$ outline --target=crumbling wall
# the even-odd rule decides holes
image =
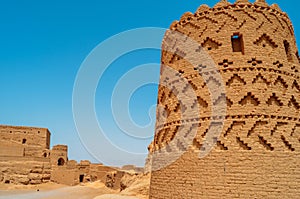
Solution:
[[[0,157],[8,156],[23,157],[45,157],[45,153],[45,152],[49,150],[50,142],[50,132],[47,130],[49,129],[41,128],[26,127],[8,126],[0,125]]]
[[[115,171],[116,171],[116,169],[108,166],[106,166],[99,164],[91,164],[89,173],[91,177],[94,180],[92,181],[97,180],[99,180],[104,183],[106,182],[106,178],[108,173]]]
[[[108,173],[107,172],[105,185],[110,188],[116,190],[122,190],[121,185],[121,181],[122,177],[126,174],[125,173],[124,171],[113,171]]]
[[[2,183],[13,184],[25,184],[23,185],[32,184],[39,184],[43,183],[48,182],[50,181],[51,169],[50,162],[42,158],[29,158],[25,157],[21,158],[9,157],[0,157],[0,182]]]
[[[50,181],[51,168],[49,156],[50,136],[49,130],[45,128],[24,127],[10,126],[0,125],[0,182],[4,183],[23,184],[38,184]]]
[[[52,167],[59,167],[66,166],[68,159],[68,146],[64,145],[54,145],[50,153],[50,159]]]
[[[59,184],[63,184],[73,186],[79,184],[79,172],[77,169],[73,169],[65,167],[61,168],[54,168],[51,173],[51,181]]]
[[[104,166],[101,164],[91,164],[91,162],[87,160],[83,160],[78,163],[74,160],[68,161],[68,146],[64,145],[55,145],[51,150],[49,149],[50,141],[50,133],[47,129],[41,128],[8,126],[0,125],[0,183],[25,184],[39,184],[51,181],[72,186],[80,183],[91,182],[98,180],[100,180],[105,183],[108,171],[109,172],[115,171],[116,169]],[[119,173],[116,178],[119,185]]]

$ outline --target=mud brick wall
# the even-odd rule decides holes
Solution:
[[[166,65],[177,71],[176,77],[166,77],[161,74],[161,83],[167,78],[172,78],[168,87],[160,84],[158,94],[158,105],[164,107],[166,120],[162,123],[158,118],[154,140],[149,147],[150,154],[166,147],[172,142],[179,129],[186,129],[186,135],[193,129],[197,129],[197,133],[188,152],[169,166],[153,172],[151,177],[150,198],[300,198],[300,120],[299,116],[300,104],[300,72],[299,57],[292,24],[286,13],[282,12],[276,4],[270,6],[263,0],[257,0],[254,4],[244,0],[238,0],[233,4],[223,0],[211,8],[206,5],[201,5],[195,13],[185,13],[180,20],[172,23],[170,30],[180,32],[198,43],[198,48],[181,49],[177,42],[167,32],[163,42],[162,61],[162,72]],[[183,112],[191,107],[186,107],[174,92],[175,88],[171,89],[180,78],[184,78],[193,89],[196,97],[191,104],[199,105],[199,112],[193,113],[191,118],[182,120]],[[208,129],[221,129],[221,135],[214,138],[216,143],[213,150],[209,155],[202,159],[198,157],[207,138]],[[210,71],[205,70],[205,64],[193,65],[187,60],[188,56],[197,57],[200,49],[206,51],[214,61],[216,67]],[[223,119],[225,123],[210,123],[211,119],[219,116],[212,113],[212,106],[220,103],[221,99],[226,101],[226,114]],[[226,91],[212,101],[208,88],[209,83],[217,87],[223,84]],[[179,151],[186,150],[179,141],[177,145]],[[206,80],[200,75],[201,71],[205,71]],[[177,86],[179,90],[184,90],[185,85]],[[221,75],[221,79],[214,78],[216,73]],[[154,160],[153,164],[159,164],[159,160]],[[171,156],[173,151],[168,151]]]
[[[295,153],[289,152],[276,152],[266,151],[256,152],[244,150],[239,152],[215,150],[203,159],[199,159],[198,154],[190,152],[183,155],[184,156],[168,167],[156,172],[152,173],[150,194],[151,198],[182,198],[186,199],[191,198],[299,198],[300,194],[299,187],[300,187],[299,152]]]
[[[0,160],[0,182],[10,184],[25,184],[23,185],[32,184],[39,184],[47,182],[51,181],[50,180],[51,170],[51,166],[49,160],[48,162],[46,158],[41,158],[21,157],[16,159],[15,157],[1,157]]]
[[[18,157],[22,156],[29,157],[47,157],[49,153],[50,139],[50,133],[48,129],[44,128],[27,127],[17,126],[10,126],[0,125],[0,156],[14,156]]]

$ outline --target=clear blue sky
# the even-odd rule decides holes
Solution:
[[[108,1],[88,0],[84,1],[56,0],[47,1],[33,0],[12,0],[0,2],[0,64],[1,68],[0,77],[0,120],[0,124],[46,127],[52,132],[51,145],[60,144],[67,144],[69,148],[69,158],[79,160],[84,158],[97,162],[85,149],[81,143],[76,131],[72,113],[72,94],[75,78],[81,64],[90,51],[107,38],[125,30],[142,27],[157,27],[168,28],[172,21],[179,19],[182,14],[188,11],[194,12],[201,4],[207,4],[212,7],[218,0],[165,0],[139,1],[135,0],[119,1]],[[98,87],[96,97],[96,105],[98,118],[105,122],[105,128],[113,134],[118,143],[118,130],[113,124],[111,115],[107,114],[101,107],[109,107],[112,89],[118,78],[124,73],[137,65],[151,62],[158,63],[160,59],[160,52],[153,50],[147,50],[140,52],[134,52],[117,60],[103,78],[106,83]],[[134,94],[130,103],[132,117],[140,126],[149,123],[148,110],[156,102],[157,92],[157,86],[149,85],[140,89]],[[268,0],[269,4],[276,3],[280,5],[281,9],[288,13],[294,25],[298,43],[300,39],[299,9],[300,1]],[[147,152],[147,146],[152,139],[135,142],[121,138],[124,146],[135,151]],[[115,157],[115,164],[120,164],[119,157]],[[136,160],[133,164],[141,164],[141,160]],[[153,71],[158,76],[159,67]]]

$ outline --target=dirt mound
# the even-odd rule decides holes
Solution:
[[[124,195],[137,196],[140,198],[145,199],[143,198],[148,198],[149,193],[150,179],[150,174],[130,174],[126,173],[121,180],[120,185],[122,189],[121,194]]]

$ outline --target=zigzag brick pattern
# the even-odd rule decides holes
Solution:
[[[210,154],[203,158],[197,157],[209,128],[214,128],[209,119],[219,116],[212,115],[211,109],[213,104],[218,104],[218,99],[212,102],[207,84],[219,85],[220,81],[212,77],[205,82],[199,73],[206,65],[193,66],[184,59],[187,53],[173,45],[175,53],[162,51],[162,64],[167,65],[174,69],[189,82],[197,96],[194,103],[198,103],[199,113],[188,120],[181,120],[180,117],[185,105],[178,100],[174,92],[164,86],[159,86],[158,99],[158,104],[164,106],[166,119],[164,123],[157,122],[155,137],[149,148],[149,154],[169,144],[175,136],[177,131],[188,123],[192,123],[194,128],[198,129],[192,145],[183,156],[170,165],[157,171],[152,172],[151,177],[150,198],[266,198],[300,198],[300,120],[299,116],[300,106],[300,71],[299,57],[292,24],[286,13],[282,12],[276,4],[270,6],[263,0],[257,0],[254,4],[244,0],[238,0],[233,5],[223,0],[211,8],[203,4],[195,13],[185,13],[180,20],[172,23],[170,29],[188,36],[199,43],[214,60],[217,68],[208,73],[221,73],[225,87],[226,93],[218,98],[226,98],[227,110],[222,132]],[[167,37],[163,42],[170,42]]]

